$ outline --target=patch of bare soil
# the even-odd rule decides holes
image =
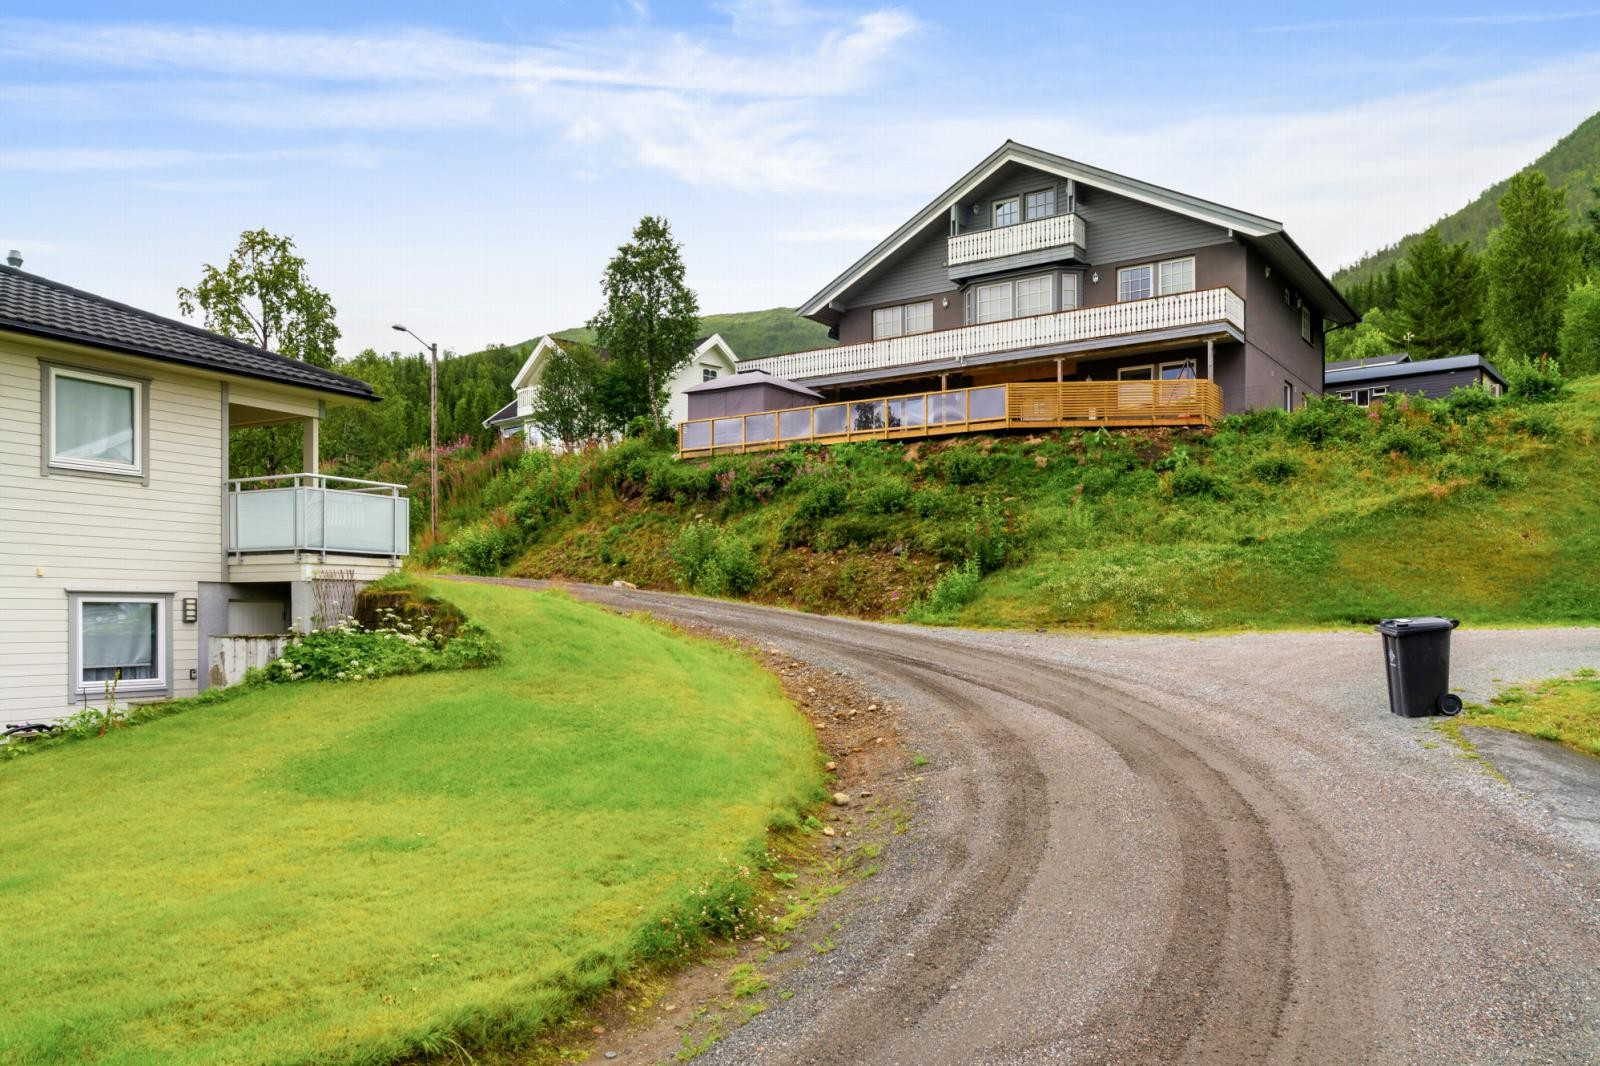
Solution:
[[[536,1064],[583,1062],[669,1063],[689,1060],[767,1008],[783,975],[832,951],[832,937],[890,854],[893,839],[907,830],[918,759],[901,743],[900,710],[841,673],[814,667],[775,648],[734,640],[710,628],[663,622],[692,636],[742,648],[778,679],[790,699],[812,725],[825,757],[832,802],[812,812],[798,831],[775,834],[768,849],[776,860],[763,905],[771,920],[766,931],[747,940],[715,944],[704,959],[674,973],[639,973],[519,1056],[500,1061]]]

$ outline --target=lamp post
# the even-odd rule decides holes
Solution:
[[[409,334],[430,351],[430,388],[429,395],[430,417],[430,524],[432,541],[437,542],[438,536],[438,459],[437,436],[437,344],[426,342],[403,325],[394,323],[392,329]]]

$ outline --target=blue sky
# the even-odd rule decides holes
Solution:
[[[1600,8],[1474,4],[1288,4],[836,3],[772,0],[693,4],[635,0],[531,4],[295,3],[256,5],[8,2],[0,12],[0,247],[21,249],[28,269],[163,313],[176,314],[174,290],[226,256],[241,229],[260,226],[293,235],[340,311],[344,353],[395,347],[394,320],[461,352],[583,322],[595,309],[602,266],[642,213],[671,219],[706,312],[798,304],[1007,137],[1279,219],[1327,271],[1430,222],[1536,156],[1600,105]]]

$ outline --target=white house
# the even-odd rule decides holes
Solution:
[[[560,448],[559,442],[545,440],[541,432],[528,421],[536,402],[539,380],[548,359],[555,351],[570,343],[545,335],[539,339],[511,382],[515,398],[483,422],[486,427],[498,428],[503,437],[522,433],[528,446]],[[698,384],[735,373],[737,355],[718,333],[699,340],[691,359],[669,381],[668,422],[674,424],[687,419],[687,399],[683,390]]]
[[[318,426],[329,406],[375,400],[368,384],[24,272],[0,265],[0,575],[0,722],[57,718],[75,706],[99,702],[115,677],[120,704],[193,694],[207,685],[210,636],[280,632],[319,613],[317,589],[370,581],[396,568],[408,549],[409,506],[400,486],[325,477],[318,473]],[[302,427],[303,471],[273,479],[229,479],[229,435],[232,428],[294,423]]]

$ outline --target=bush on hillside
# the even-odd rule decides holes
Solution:
[[[1501,361],[1498,365],[1506,379],[1508,394],[1513,397],[1535,402],[1547,402],[1559,399],[1566,390],[1559,361],[1545,356],[1541,356],[1536,359],[1516,358]]]
[[[1387,425],[1374,441],[1373,448],[1378,455],[1400,456],[1414,461],[1437,457],[1442,451],[1442,439],[1430,423],[1406,421]]]
[[[881,477],[866,484],[858,490],[862,509],[874,514],[896,514],[904,511],[910,506],[913,495],[911,487],[904,479],[896,477]]]
[[[992,458],[971,445],[961,444],[946,449],[939,454],[937,464],[938,473],[949,483],[960,486],[973,485],[989,479],[993,471],[994,464]]]
[[[1173,472],[1169,480],[1169,489],[1174,497],[1207,497],[1222,500],[1226,495],[1226,484],[1224,479],[1207,467],[1196,465],[1189,465]]]
[[[1578,376],[1600,372],[1600,279],[1592,279],[1570,290],[1565,303],[1559,340],[1562,363],[1568,373]]]
[[[1444,408],[1451,416],[1459,421],[1494,409],[1498,401],[1481,384],[1454,388],[1442,401]]]
[[[518,549],[518,538],[508,525],[491,518],[457,532],[451,542],[451,553],[458,566],[467,573],[478,575],[496,575]]]
[[[287,644],[281,657],[264,668],[258,676],[266,682],[277,683],[304,680],[339,681],[360,681],[395,675],[484,666],[499,660],[498,648],[488,633],[469,621],[461,625],[451,639],[440,639],[429,624],[419,626],[391,613],[384,624],[374,629],[364,629],[351,620],[296,638]]]
[[[1364,433],[1366,416],[1363,410],[1335,396],[1337,395],[1308,398],[1298,410],[1284,416],[1283,423],[1287,436],[1291,439],[1315,445],[1356,440]]]
[[[980,585],[982,574],[977,562],[970,560],[947,571],[925,597],[916,602],[906,613],[907,619],[914,622],[933,623],[949,621],[959,610],[974,599]]]
[[[818,521],[840,513],[844,508],[847,495],[846,483],[838,476],[818,476],[812,479],[796,503],[795,516],[805,521]]]
[[[1554,415],[1549,410],[1539,407],[1525,409],[1511,424],[1512,429],[1529,437],[1542,439],[1557,437],[1560,432],[1560,427]]]
[[[1273,453],[1265,456],[1252,463],[1248,469],[1249,475],[1256,480],[1267,483],[1276,484],[1288,481],[1304,473],[1306,468],[1305,463],[1292,456]]]
[[[762,577],[761,568],[749,543],[733,533],[720,530],[717,526],[704,520],[698,520],[681,531],[671,550],[671,556],[676,568],[677,579],[681,587],[709,595],[743,595],[751,591]]]

